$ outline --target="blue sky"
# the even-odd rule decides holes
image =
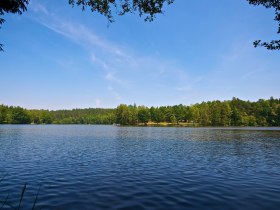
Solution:
[[[236,97],[245,100],[256,100],[260,98],[280,97],[280,51],[269,51],[263,48],[253,48],[252,42],[257,39],[270,40],[279,38],[276,33],[278,24],[273,20],[273,11],[260,7],[252,7],[244,0],[222,0],[217,3],[207,0],[191,1],[177,0],[173,4],[164,8],[164,15],[158,15],[154,22],[149,23],[135,15],[115,16],[115,22],[109,25],[105,17],[86,11],[82,12],[80,8],[68,6],[67,1],[32,0],[28,7],[28,11],[22,15],[5,15],[6,22],[0,30],[0,42],[4,44],[5,53],[0,53],[0,73],[1,77],[0,88],[0,104],[23,106],[27,108],[46,109],[64,109],[94,107],[115,107],[121,103],[154,106],[182,104],[190,105],[199,102],[211,100],[226,100]]]

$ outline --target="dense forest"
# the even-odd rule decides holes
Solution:
[[[280,99],[275,99],[272,97],[268,100],[261,99],[256,102],[244,101],[237,98],[226,101],[211,101],[194,104],[189,106],[183,105],[152,107],[120,104],[116,109],[89,108],[85,109],[59,110],[55,111],[43,110],[29,110],[19,107],[0,105],[0,124],[112,124],[114,123],[122,125],[167,125],[190,126],[280,126]]]

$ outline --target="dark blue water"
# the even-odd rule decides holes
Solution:
[[[37,209],[139,209],[280,209],[280,128],[262,129],[245,129],[193,128],[127,127],[76,125],[0,125],[0,178],[5,177],[0,183],[0,210],[2,206],[1,201],[8,200],[2,209],[10,209],[18,207],[21,192],[25,182],[27,186],[20,209],[32,209],[36,194],[40,186],[40,191],[36,205]]]

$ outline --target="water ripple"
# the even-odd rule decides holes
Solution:
[[[17,207],[22,188],[26,182],[27,186],[21,209],[31,209],[39,186],[40,192],[36,205],[42,209],[189,209],[277,209],[280,205],[280,130],[271,128],[267,129],[261,128],[254,129],[218,128],[161,128],[98,126],[70,126],[40,125],[36,126],[26,125],[0,125],[0,178],[5,176],[0,185],[0,202],[9,194],[9,203]],[[8,205],[3,209],[11,209]]]

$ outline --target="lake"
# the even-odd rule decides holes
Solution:
[[[37,209],[133,209],[264,209],[279,209],[280,203],[280,128],[187,128],[165,127],[129,127],[86,125],[0,125],[0,181],[0,200],[4,201],[8,195],[7,204],[3,209],[18,208],[22,187],[27,184],[21,204],[21,209],[32,209],[35,198],[39,188],[40,189],[36,205]]]

